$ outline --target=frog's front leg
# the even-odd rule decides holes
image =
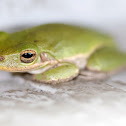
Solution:
[[[54,84],[67,81],[71,80],[76,77],[79,73],[79,70],[77,66],[71,63],[61,63],[59,64],[55,67],[44,72],[45,73],[37,74],[33,75],[33,80],[35,80],[39,82],[49,83],[53,83]]]

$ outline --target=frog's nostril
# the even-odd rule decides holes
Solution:
[[[2,56],[0,57],[0,61],[2,61],[6,58],[3,56]]]

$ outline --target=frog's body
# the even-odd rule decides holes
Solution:
[[[2,32],[0,34],[1,35],[0,42],[0,69],[12,72],[28,72],[34,74],[34,79],[42,82],[51,83],[56,83],[69,80],[77,76],[81,69],[87,69],[91,71],[110,72],[120,68],[126,65],[126,54],[119,51],[118,50],[112,39],[108,36],[89,29],[77,27],[78,26],[73,26],[61,24],[46,24],[48,25],[43,25],[26,30],[10,34]]]

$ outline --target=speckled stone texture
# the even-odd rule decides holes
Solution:
[[[83,126],[83,124],[93,125],[94,123],[99,126],[103,124],[107,125],[108,123],[118,125],[124,122],[125,124],[126,111],[125,107],[126,103],[126,78],[125,80],[126,73],[122,73],[113,77],[105,81],[86,81],[81,77],[79,77],[74,80],[69,82],[56,85],[50,85],[30,82],[25,80],[21,77],[17,76],[12,76],[8,75],[8,79],[4,78],[0,83],[0,124],[10,126],[16,125],[23,126],[28,125],[33,126],[37,124],[38,126],[43,124],[48,126],[49,125],[58,125],[58,124],[62,125],[77,126],[75,125]],[[7,77],[7,73],[1,72],[0,74],[5,74]]]

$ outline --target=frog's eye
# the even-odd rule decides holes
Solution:
[[[21,62],[26,63],[30,63],[34,61],[36,57],[36,52],[32,50],[24,50],[26,51],[22,51],[20,55],[20,58]]]

